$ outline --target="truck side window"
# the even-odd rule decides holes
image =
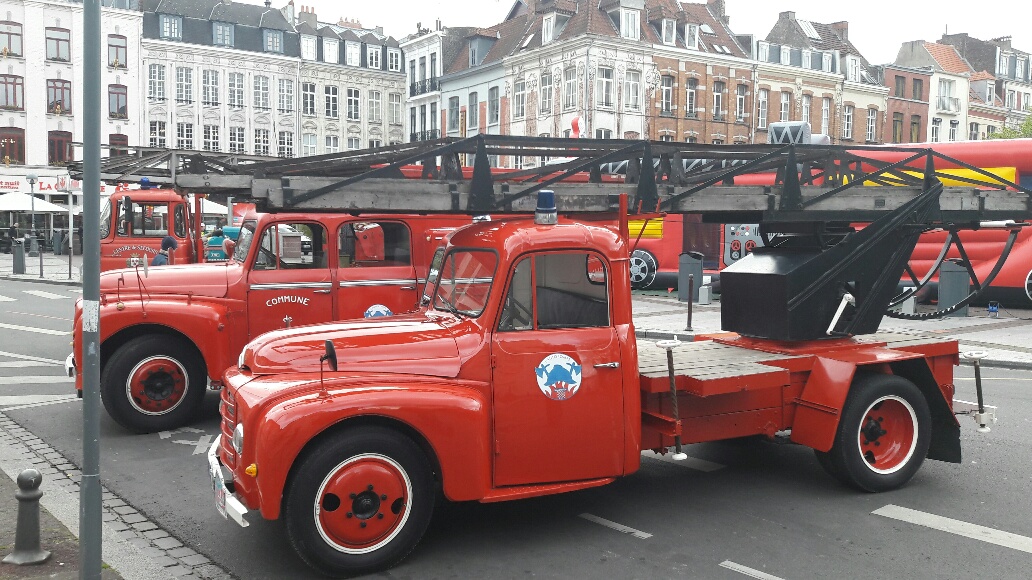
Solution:
[[[520,261],[515,268],[499,321],[498,331],[517,331],[533,329],[532,294],[533,283],[531,275],[532,265],[532,258],[528,257]]]
[[[409,230],[405,224],[394,222],[351,222],[343,225],[339,231],[338,264],[340,268],[363,267],[407,266],[411,264],[411,246]]]
[[[325,228],[321,224],[304,222],[291,224],[272,224],[263,233],[255,260],[254,269],[259,270],[327,268],[326,254],[327,250],[327,240]]]
[[[174,212],[173,229],[176,237],[181,238],[186,238],[186,226],[187,222],[186,207],[184,204],[176,204]]]
[[[121,212],[119,214],[118,236],[131,235],[135,237],[150,237],[161,238],[168,235],[168,203],[132,203],[132,233],[128,234]]]
[[[539,329],[595,327],[609,326],[608,277],[598,272],[599,268],[605,269],[605,262],[586,252],[566,252],[545,254],[534,256],[534,280],[536,296],[536,324]]]

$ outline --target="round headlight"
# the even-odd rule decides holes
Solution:
[[[242,349],[238,357],[237,365],[239,370],[240,369],[244,367],[244,365],[245,353],[246,349]]]
[[[232,445],[237,454],[242,453],[244,435],[244,431],[243,424],[238,424],[235,428],[233,433],[232,440]]]

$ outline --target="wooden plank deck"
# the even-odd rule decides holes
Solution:
[[[772,387],[788,383],[789,373],[786,369],[762,363],[797,358],[793,356],[759,351],[708,341],[696,343],[684,343],[673,350],[675,381],[676,388],[699,396],[707,396],[735,392],[752,388]],[[638,346],[638,363],[642,390],[653,393],[669,391],[669,375],[666,351],[649,342],[641,341]]]

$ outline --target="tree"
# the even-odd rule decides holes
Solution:
[[[1021,125],[1015,128],[1013,127],[1006,127],[992,134],[987,138],[997,139],[1032,138],[1032,115],[1029,115]]]

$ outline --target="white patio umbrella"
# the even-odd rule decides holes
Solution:
[[[67,211],[67,208],[36,198],[34,203],[30,195],[18,192],[12,192],[6,194],[0,195],[0,211],[8,211],[29,212],[34,211],[42,213],[63,213]]]

